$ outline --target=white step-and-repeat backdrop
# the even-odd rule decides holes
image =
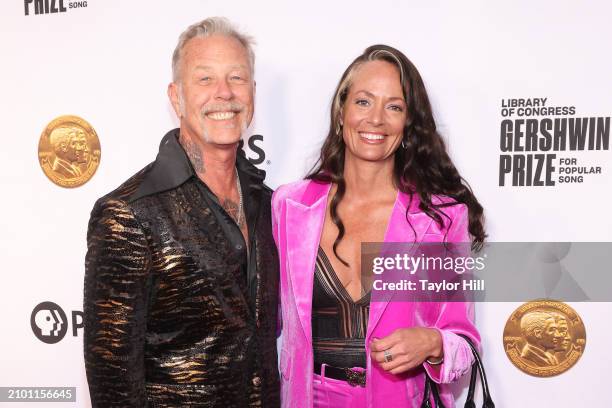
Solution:
[[[418,66],[430,94],[440,130],[462,175],[469,181],[486,212],[490,241],[612,241],[612,222],[608,208],[611,201],[612,169],[609,135],[612,110],[611,3],[604,1],[577,2],[558,0],[500,2],[482,1],[330,1],[284,2],[280,1],[44,0],[4,0],[0,17],[2,147],[0,151],[1,198],[0,203],[0,244],[2,272],[0,287],[0,386],[76,386],[76,403],[56,403],[50,406],[90,407],[82,354],[82,302],[86,227],[93,202],[155,158],[160,137],[178,124],[165,93],[171,75],[170,58],[178,36],[190,23],[215,15],[225,16],[256,38],[257,116],[246,145],[246,156],[268,173],[267,182],[272,187],[303,177],[314,161],[327,128],[331,95],[344,68],[369,45],[382,42],[400,49]],[[571,302],[585,323],[587,342],[582,358],[568,372],[549,378],[530,377],[513,366],[505,354],[502,338],[506,320],[520,303],[477,303],[477,323],[483,337],[484,357],[494,397],[498,407],[563,407],[612,406],[607,375],[612,365],[610,303]],[[63,188],[52,183],[41,169],[38,152],[39,137],[50,120],[69,114],[84,118],[96,129],[101,145],[101,161],[95,177],[79,188]],[[44,301],[57,305],[41,305],[63,321],[62,329],[47,336],[34,335],[38,321],[32,311]],[[551,134],[553,146],[538,143],[529,151],[521,151],[502,134]]]

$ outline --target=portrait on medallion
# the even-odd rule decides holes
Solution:
[[[77,178],[82,175],[88,162],[90,149],[84,131],[81,129],[73,127],[58,127],[53,130],[49,137],[49,141],[53,149],[55,156],[51,168],[57,175],[66,178]]]
[[[567,357],[567,353],[571,351],[573,338],[572,338],[569,324],[568,323],[568,318],[559,312],[557,315],[557,329],[561,338],[561,339],[556,345],[554,349],[558,360],[561,362]]]
[[[533,311],[522,316],[520,324],[521,331],[525,340],[525,344],[521,351],[520,357],[524,359],[528,364],[538,367],[556,366],[561,362],[559,358],[565,359],[564,353],[568,352],[572,342],[568,327],[567,319],[560,313],[544,311]]]
[[[547,299],[541,299],[525,303],[518,307],[507,320],[504,332],[504,350],[509,359],[515,367],[527,374],[537,377],[549,377],[559,375],[567,371],[578,362],[585,351],[586,343],[586,334],[585,325],[581,318],[574,309],[564,302]]]

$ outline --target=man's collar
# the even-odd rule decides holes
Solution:
[[[155,161],[137,189],[132,194],[129,199],[130,203],[145,196],[173,189],[181,185],[196,175],[189,158],[178,140],[179,134],[179,129],[177,128],[168,132],[163,138],[160,144],[159,152]],[[239,172],[248,177],[248,185],[252,188],[260,188],[265,178],[265,171],[259,169],[252,164],[238,151],[236,162],[236,166]]]

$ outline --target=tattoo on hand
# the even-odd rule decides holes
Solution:
[[[180,139],[181,144],[184,148],[193,166],[195,171],[199,174],[205,173],[205,169],[201,150],[198,145],[189,139],[185,138],[181,136]]]

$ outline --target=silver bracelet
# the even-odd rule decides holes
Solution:
[[[439,365],[443,363],[444,359],[444,357],[442,356],[437,360],[431,361],[428,357],[425,361],[429,364],[432,365]]]

